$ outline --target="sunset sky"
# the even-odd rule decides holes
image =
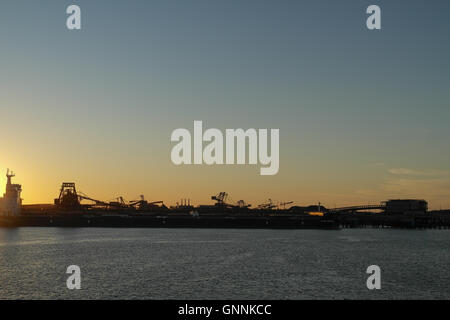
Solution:
[[[392,198],[425,198],[432,208],[450,208],[450,40],[450,1],[277,1],[253,0],[45,1],[2,0],[0,6],[0,117],[1,121],[0,192],[4,192],[6,167],[16,171],[15,183],[22,183],[24,203],[50,203],[58,194],[61,182],[76,182],[78,189],[96,199],[110,200],[121,195],[131,201],[143,193],[148,200],[162,200],[172,205],[181,198],[189,198],[196,204],[210,203],[210,196],[226,190],[235,202],[241,198],[256,206],[270,198],[275,201],[293,201],[300,206],[320,202],[328,207],[373,203]],[[276,176],[260,176],[259,165],[174,166],[170,159],[172,131],[177,128],[193,129],[193,120],[202,120],[206,128],[280,128],[280,170]],[[382,31],[369,31],[366,27],[366,7],[376,3],[382,8]],[[66,27],[66,6],[78,4],[82,11],[82,31],[69,31]]]

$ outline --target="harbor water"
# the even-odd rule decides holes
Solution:
[[[450,299],[450,230],[347,229],[341,230],[273,230],[219,229],[123,229],[101,228],[0,228],[0,299]],[[381,270],[381,290],[367,290],[366,281],[369,276],[365,271],[369,265],[378,265]],[[66,285],[67,269],[72,264],[81,268],[81,290],[69,290]]]

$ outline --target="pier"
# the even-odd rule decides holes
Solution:
[[[175,206],[167,207],[162,200],[148,202],[142,194],[137,200],[127,201],[122,197],[118,197],[116,201],[102,201],[78,192],[74,182],[63,182],[58,196],[53,204],[37,205],[23,205],[20,197],[21,185],[12,183],[11,179],[15,175],[8,170],[5,196],[0,199],[0,226],[7,227],[37,226],[44,227],[128,227],[183,228],[252,228],[275,229],[329,229],[352,228],[388,228],[411,229],[450,229],[450,210],[429,211],[427,201],[419,199],[392,199],[378,204],[341,207],[328,209],[320,204],[316,205],[285,207],[293,201],[275,203],[270,199],[254,208],[243,200],[231,201],[227,192],[221,192],[211,197],[215,204],[193,206],[190,201],[185,199]],[[81,203],[87,200],[90,204]]]

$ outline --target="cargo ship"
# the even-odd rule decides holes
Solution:
[[[71,182],[62,183],[59,194],[52,204],[23,205],[21,197],[22,186],[11,182],[14,173],[7,170],[7,182],[4,197],[0,199],[0,227],[70,227],[74,228],[89,227],[140,228],[215,228],[278,229],[317,229],[334,230],[342,228],[401,228],[416,229],[429,228],[450,229],[450,210],[428,211],[427,201],[420,199],[393,199],[373,205],[360,205],[328,209],[320,204],[307,206],[288,206],[294,202],[273,203],[270,199],[254,208],[243,200],[233,202],[227,192],[221,192],[211,197],[213,204],[193,206],[189,199],[183,199],[174,206],[167,207],[163,201],[147,201],[142,194],[137,200],[127,201],[121,196],[112,201],[103,201],[95,199],[77,191],[75,183]]]
[[[189,199],[183,199],[174,206],[168,207],[161,201],[148,202],[142,195],[138,200],[126,201],[121,197],[109,202],[94,199],[77,191],[75,183],[69,182],[62,183],[58,198],[55,199],[53,204],[41,205],[23,205],[20,196],[22,189],[20,184],[12,184],[11,179],[15,175],[8,170],[6,190],[4,197],[0,199],[0,227],[70,227],[74,228],[87,227],[142,228],[211,228],[286,229],[338,229],[339,225],[335,220],[326,218],[322,211],[322,206],[298,207],[285,208],[289,202],[273,204],[271,200],[255,208],[241,200],[233,204],[227,201],[228,195],[225,191],[211,197],[216,202],[211,205],[192,206]],[[84,204],[85,200],[91,203]]]

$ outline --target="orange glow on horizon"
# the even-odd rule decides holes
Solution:
[[[324,215],[323,212],[308,212],[309,215],[314,216],[323,216]]]

